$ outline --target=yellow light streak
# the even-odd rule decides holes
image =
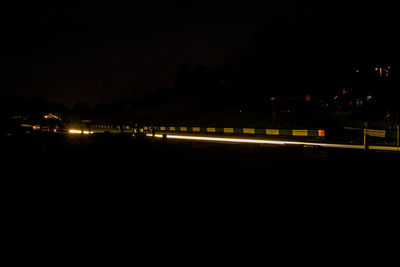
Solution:
[[[231,138],[218,137],[200,136],[176,135],[166,135],[166,138],[171,139],[183,140],[204,141],[214,142],[239,143],[261,144],[278,145],[298,145],[312,147],[340,148],[343,149],[364,149],[364,145],[352,145],[342,144],[320,143],[309,142],[291,141],[283,141],[260,139]],[[400,151],[397,147],[375,146],[368,147],[372,150]],[[163,135],[157,133],[154,137],[159,138],[163,138]],[[153,137],[152,133],[146,136]]]
[[[72,134],[93,134],[93,132],[91,131],[85,131],[73,129],[70,129],[68,132]]]
[[[271,140],[249,139],[235,138],[226,138],[214,137],[194,136],[189,136],[171,135],[167,135],[167,138],[172,139],[184,139],[188,140],[209,141],[221,142],[240,143],[244,143],[265,144],[277,144],[282,145],[286,142]]]
[[[154,137],[161,138],[164,136],[160,134],[155,134]],[[146,134],[147,137],[153,137],[153,134]]]
[[[312,146],[316,146],[332,148],[346,148],[359,149],[363,149],[363,146],[359,145],[334,144],[322,143],[303,142],[293,141],[279,141],[275,140],[257,139],[233,138],[214,137],[204,136],[198,136],[176,135],[166,135],[166,138],[171,139],[185,140],[217,142],[236,143],[262,144],[273,145],[293,145]],[[155,135],[155,137],[162,138],[164,135]],[[153,135],[148,135],[151,136]]]

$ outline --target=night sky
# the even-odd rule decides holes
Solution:
[[[42,1],[13,1],[7,4],[1,4],[1,82],[1,95],[36,97],[43,97],[52,101],[59,101],[71,106],[79,101],[96,104],[102,99],[108,102],[125,99],[136,92],[153,91],[161,87],[171,86],[180,65],[185,62],[195,65],[201,64],[211,69],[221,66],[227,55],[244,46],[273,19],[299,20],[311,18],[316,25],[343,25],[349,22],[349,27],[361,27],[373,25],[387,17],[386,9],[379,9],[375,6],[367,7],[363,4],[341,4],[337,1],[297,1],[293,0],[279,1],[207,1],[180,1],[176,0],[160,1]]]

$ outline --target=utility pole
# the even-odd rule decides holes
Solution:
[[[364,127],[364,149],[365,151],[368,150],[368,142],[367,138],[368,134],[368,128],[367,130],[368,124],[366,121],[364,124],[365,129]]]
[[[400,131],[399,133],[400,127],[398,122],[397,127],[397,132],[396,130],[397,139],[397,150],[400,150]]]

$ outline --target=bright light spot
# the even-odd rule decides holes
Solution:
[[[69,133],[74,134],[93,134],[93,132],[91,131],[85,131],[73,129],[71,129],[70,128]]]
[[[159,134],[155,134],[154,137],[160,138],[164,137],[163,136]],[[153,134],[146,134],[146,136],[151,137],[153,137]]]

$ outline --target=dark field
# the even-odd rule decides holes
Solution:
[[[77,136],[65,135],[8,136],[3,141],[3,184],[7,222],[18,228],[21,234],[32,235],[39,229],[48,232],[62,227],[62,238],[73,243],[73,239],[85,236],[92,241],[109,238],[99,234],[106,230],[121,236],[134,232],[143,246],[151,246],[152,237],[161,237],[165,260],[177,258],[168,252],[172,242],[192,242],[190,247],[180,248],[179,262],[239,262],[245,264],[261,262],[270,263],[351,264],[380,263],[391,264],[394,251],[392,245],[397,234],[395,215],[395,185],[398,178],[394,172],[397,154],[344,150],[332,150],[297,147],[283,147],[167,141],[108,135]]]

